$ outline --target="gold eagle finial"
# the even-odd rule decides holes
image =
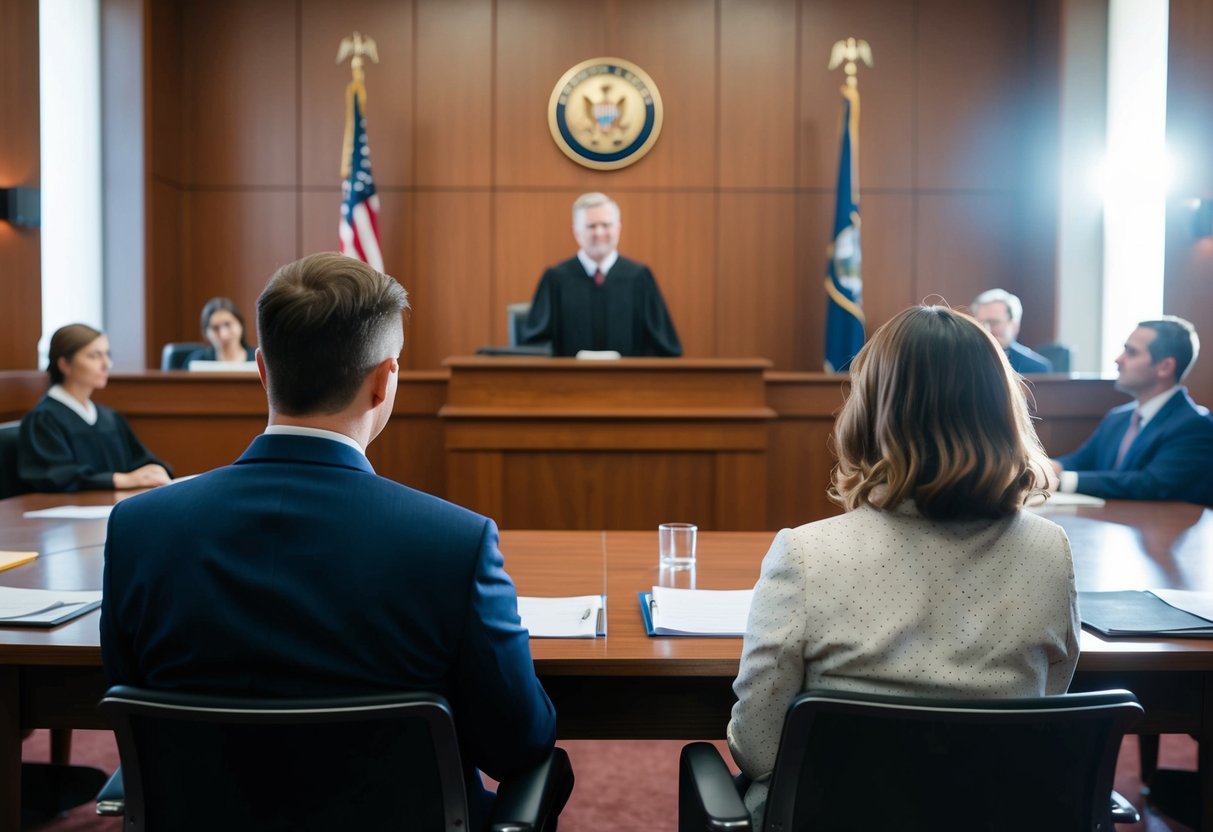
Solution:
[[[354,31],[351,36],[344,38],[339,47],[336,63],[340,64],[353,55],[351,67],[356,70],[361,70],[364,56],[369,58],[375,63],[379,63],[376,42],[371,38],[362,36],[358,31]]]
[[[351,36],[345,37],[341,42],[336,60],[337,65],[352,57],[351,63],[352,79],[346,89],[346,119],[341,160],[341,175],[344,180],[350,175],[354,127],[353,121],[354,103],[356,98],[360,112],[364,115],[367,97],[365,84],[364,57],[369,58],[375,63],[379,63],[376,43],[372,38],[362,36],[358,31],[354,31]]]
[[[838,41],[833,45],[829,62],[828,69],[834,69],[845,62],[844,71],[847,77],[846,82],[849,87],[857,87],[857,62],[861,61],[870,68],[874,66],[870,45],[865,40],[852,38]]]

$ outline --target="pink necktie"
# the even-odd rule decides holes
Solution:
[[[594,274],[593,279],[596,286],[603,286],[605,279],[605,275],[599,270]]]
[[[1141,416],[1139,410],[1134,410],[1127,430],[1120,444],[1115,464],[1115,468],[1119,469],[1128,451],[1139,432],[1141,424]]]

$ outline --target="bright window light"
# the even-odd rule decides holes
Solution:
[[[1110,373],[1124,341],[1137,322],[1162,314],[1166,193],[1175,169],[1165,146],[1168,0],[1111,0],[1109,11],[1107,152],[1099,178],[1104,200],[1104,285],[1102,319],[1101,371]]]
[[[39,0],[40,53],[41,205],[42,335],[39,345],[40,362],[44,366],[50,336],[59,326],[78,321],[102,328],[102,276],[99,0]]]

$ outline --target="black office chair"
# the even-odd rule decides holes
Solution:
[[[21,422],[15,421],[0,423],[0,499],[18,495],[26,492],[26,488],[19,478],[17,456],[19,426]]]
[[[522,329],[531,308],[531,302],[516,302],[507,305],[507,322],[508,344],[512,347],[522,345]]]
[[[98,814],[125,814],[124,830],[281,830],[395,829],[404,830],[471,830],[458,743],[449,706],[441,697],[415,693],[318,700],[267,700],[164,693],[116,685],[102,699],[98,709],[112,721],[122,766],[98,796]],[[501,784],[489,829],[514,832],[551,830],[572,788],[573,776],[565,751],[557,748],[542,764],[516,780]]]
[[[1092,832],[1139,820],[1134,808],[1111,789],[1120,742],[1143,710],[1129,691],[1118,690],[1028,699],[992,700],[928,700],[811,690],[798,696],[788,711],[771,780],[764,823],[766,831],[803,832],[827,830],[1059,830]],[[694,743],[683,748],[680,773],[679,832],[750,829],[750,820],[722,758],[710,743]]]
[[[1072,348],[1064,343],[1052,342],[1038,347],[1034,350],[1050,361],[1054,373],[1069,373],[1071,368]]]
[[[200,342],[169,342],[162,348],[161,363],[161,370],[179,370],[186,369],[186,358],[194,351],[205,348],[207,344]]]

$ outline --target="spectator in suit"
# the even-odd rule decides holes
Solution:
[[[1162,319],[1142,321],[1126,340],[1122,354],[1117,359],[1117,389],[1132,395],[1135,401],[1109,411],[1093,434],[1080,448],[1053,461],[1062,492],[1076,492],[1106,498],[1186,501],[1213,506],[1213,422],[1206,407],[1196,405],[1180,383],[1190,371],[1199,353],[1199,338],[1190,321],[1168,315]]]
[[[122,490],[157,486],[170,482],[171,469],[143,445],[123,417],[112,409],[93,402],[92,395],[106,387],[112,363],[107,336],[99,330],[84,324],[71,324],[58,329],[50,340],[47,370],[51,386],[36,406],[22,419],[18,441],[18,476],[34,491],[73,492],[84,490]]]
[[[234,302],[225,297],[213,297],[204,305],[200,320],[201,335],[210,343],[209,347],[193,351],[187,357],[185,363],[186,368],[193,361],[251,362],[255,360],[255,351],[247,342],[244,317]]]
[[[624,356],[681,356],[682,346],[660,291],[648,267],[617,254],[621,230],[620,207],[603,193],[587,193],[578,198],[573,205],[573,234],[580,248],[576,256],[544,271],[521,335],[525,344],[551,343],[554,356],[573,356],[583,350],[613,350]]]
[[[1022,303],[1018,297],[1004,290],[995,288],[982,293],[971,304],[972,314],[995,338],[1005,351],[1013,369],[1020,374],[1053,372],[1052,363],[1046,358],[1016,341],[1022,318]]]
[[[464,755],[470,811],[479,821],[491,807],[476,768],[504,780],[547,756],[555,740],[555,710],[534,672],[527,631],[520,622],[514,585],[504,569],[494,521],[376,475],[364,451],[387,424],[395,399],[407,299],[402,285],[359,261],[332,252],[307,257],[278,269],[258,300],[258,369],[269,399],[269,425],[234,464],[118,504],[110,517],[105,552],[101,637],[104,666],[111,681],[161,690],[271,697],[338,696],[414,690],[440,694],[450,700]]]
[[[878,330],[852,363],[851,390],[834,427],[838,461],[830,494],[846,513],[778,533],[765,557],[751,605],[727,738],[742,774],[752,779],[744,798],[759,830],[786,710],[797,693],[810,688],[923,697],[1025,697],[1066,692],[1077,661],[1079,624],[1071,550],[1065,532],[1052,522],[1022,508],[1026,498],[1045,484],[1050,468],[1030,421],[1021,379],[1012,372],[999,344],[971,317],[942,307],[915,307],[902,312]]]

